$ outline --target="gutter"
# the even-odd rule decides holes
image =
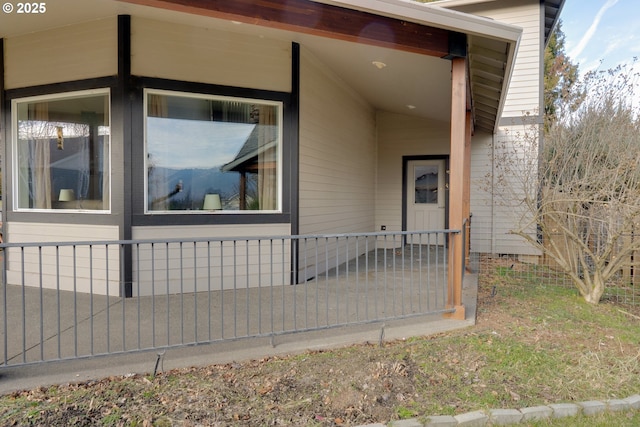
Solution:
[[[357,10],[439,28],[450,30],[472,35],[482,36],[497,40],[513,43],[519,41],[523,30],[519,27],[483,17],[444,8],[435,4],[426,4],[411,0],[311,0],[319,3],[328,4],[348,9]]]

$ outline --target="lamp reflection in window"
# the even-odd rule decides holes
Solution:
[[[75,194],[73,189],[61,189],[60,191],[58,200],[61,202],[65,202],[74,201],[75,199]]]
[[[222,209],[220,196],[219,194],[206,194],[204,200],[203,206],[203,210],[220,210]]]

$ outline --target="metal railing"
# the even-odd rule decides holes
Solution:
[[[11,366],[239,339],[269,336],[447,312],[448,253],[445,244],[450,234],[460,231],[441,230],[417,233],[412,232],[259,237],[253,238],[35,243],[3,243],[3,282],[1,296],[1,366]]]

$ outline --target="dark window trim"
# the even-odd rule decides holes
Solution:
[[[118,43],[118,70],[116,95],[112,102],[112,117],[116,117],[116,125],[111,125],[121,134],[123,159],[122,170],[123,185],[122,190],[122,221],[120,229],[120,238],[127,240],[132,239],[131,205],[132,207],[131,177],[133,168],[131,155],[132,147],[132,103],[130,99],[131,87],[131,15],[119,15],[117,31]],[[133,262],[132,249],[130,245],[125,245],[123,249],[123,265],[120,273],[124,296],[131,297],[133,288]]]
[[[448,229],[449,219],[449,193],[448,189],[449,181],[449,155],[411,155],[402,157],[402,230],[407,231],[407,169],[409,161],[424,160],[445,160],[445,185],[446,189],[445,204],[445,229]]]
[[[7,189],[12,189],[7,194],[13,194],[13,171],[15,166],[13,162],[13,145],[11,105],[13,100],[31,97],[53,95],[63,95],[72,92],[101,89],[108,89],[110,93],[111,125],[112,129],[111,144],[115,143],[113,131],[114,125],[113,109],[114,97],[118,84],[118,79],[114,76],[103,77],[10,89],[4,91],[5,130],[5,143],[3,171],[4,176],[3,185]],[[78,211],[60,212],[54,209],[48,211],[14,210],[13,197],[6,197],[3,204],[5,222],[18,220],[22,222],[47,222],[57,224],[67,224],[71,223],[89,225],[119,225],[119,220],[113,213],[99,212],[82,212]],[[113,193],[110,204],[113,209]],[[113,159],[109,159],[111,165]]]
[[[282,102],[283,106],[282,177],[282,211],[278,213],[217,213],[209,215],[205,214],[155,213],[143,213],[146,196],[144,189],[144,167],[134,168],[132,178],[133,203],[132,210],[132,226],[184,225],[211,225],[292,223],[292,191],[296,188],[290,183],[293,179],[291,165],[296,159],[292,158],[296,151],[295,136],[291,126],[293,111],[292,97],[291,93],[230,86],[145,77],[132,77],[135,90],[132,106],[132,128],[133,136],[132,161],[134,165],[144,165],[144,89],[168,90],[203,95],[224,96]]]
[[[3,173],[6,169],[6,160],[8,157],[9,152],[7,146],[7,133],[2,134],[7,127],[5,122],[10,121],[10,118],[5,119],[5,111],[11,111],[5,108],[5,96],[4,83],[5,77],[4,68],[4,38],[0,38],[0,141],[4,142],[3,149],[0,154],[2,155],[3,163],[0,168],[0,174],[4,174],[0,190],[4,198],[7,193],[7,183],[6,174]],[[0,211],[2,214],[2,218],[7,218],[6,214],[7,212],[7,204],[4,202]],[[0,226],[0,236],[4,231]]]
[[[290,148],[291,160],[289,168],[292,179],[289,180],[290,189],[291,217],[291,235],[299,235],[299,157],[299,143],[298,145],[300,131],[299,126],[300,108],[300,44],[292,42],[292,50],[291,73],[292,71],[290,114],[288,114],[288,129],[290,141]],[[299,266],[298,248],[299,242],[292,239],[291,246],[291,283],[299,283],[299,276],[300,264]]]
[[[37,96],[42,96],[59,94],[63,95],[65,93],[78,91],[108,88],[113,92],[118,84],[118,79],[114,76],[103,77],[55,83],[11,89],[5,91],[6,97],[6,101],[9,105],[12,100],[22,98]]]
[[[281,101],[284,103],[290,103],[291,93],[276,91],[223,85],[195,82],[139,76],[133,76],[134,85],[141,94],[143,89],[149,89],[166,90],[189,93],[204,95],[213,95],[226,96],[242,98],[251,98],[268,100],[273,101]]]

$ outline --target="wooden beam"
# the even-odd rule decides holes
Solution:
[[[432,56],[443,57],[449,54],[449,31],[442,29],[360,11],[304,0],[231,0],[120,0],[120,1],[205,16],[302,33],[407,51]]]
[[[467,131],[467,73],[466,58],[454,58],[452,61],[451,122],[449,194],[449,228],[462,231],[464,224],[465,200],[465,167]],[[463,256],[464,250],[462,233],[449,234],[449,278],[448,307],[456,310],[447,317],[463,320],[465,316],[465,310],[462,300]]]

